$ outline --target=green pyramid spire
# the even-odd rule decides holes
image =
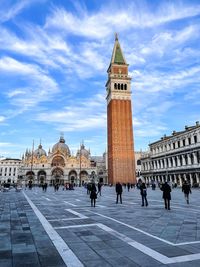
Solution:
[[[118,40],[118,36],[119,35],[115,34],[115,44],[113,50],[111,61],[111,63],[118,64],[127,64],[125,59],[123,55],[123,53],[121,49],[120,44]]]

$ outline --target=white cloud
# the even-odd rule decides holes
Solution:
[[[59,111],[54,111],[46,113],[40,113],[36,118],[36,120],[54,124],[54,126],[57,130],[67,132],[76,130],[77,131],[86,131],[90,129],[105,128],[106,126],[106,118],[107,118],[105,110],[105,100],[102,95],[98,94],[91,99],[85,99],[85,101],[76,101],[76,108],[74,108],[74,102],[70,105]],[[102,103],[102,99],[104,100]]]
[[[0,73],[6,73],[6,75],[14,77],[19,81],[19,77],[23,77],[24,80],[26,80],[26,85],[28,82],[28,87],[26,86],[16,89],[11,90],[5,94],[11,99],[11,104],[20,107],[21,110],[25,110],[29,108],[37,105],[38,103],[50,100],[53,96],[59,92],[57,84],[49,75],[38,66],[33,64],[29,64],[20,62],[12,58],[8,57],[0,58]]]
[[[80,12],[80,16],[75,15],[71,13],[63,8],[59,8],[55,7],[52,11],[52,15],[47,18],[45,27],[49,29],[51,28],[60,29],[67,33],[93,38],[101,39],[106,37],[112,34],[116,31],[121,31],[126,29],[137,28],[153,27],[162,24],[181,19],[192,17],[200,14],[200,5],[189,6],[177,3],[168,3],[170,2],[159,5],[154,13],[152,13],[143,5],[135,5],[134,3],[126,5],[122,8],[118,6],[114,9],[112,4],[112,6],[107,5],[107,9],[102,9],[95,13],[89,14],[85,9]]]
[[[4,116],[0,116],[0,123],[5,121],[6,118]]]
[[[16,3],[12,5],[8,5],[9,3],[8,1],[4,3],[3,3],[4,1],[2,0],[0,12],[0,22],[4,22],[14,18],[17,15],[24,9],[28,6],[30,5],[31,1],[24,1],[26,0],[19,1]]]

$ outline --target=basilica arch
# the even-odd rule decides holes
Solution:
[[[46,180],[46,172],[44,170],[40,170],[37,175],[38,182],[39,184],[43,184]]]
[[[80,173],[81,182],[82,184],[86,181],[88,181],[88,172],[86,170],[82,170]]]
[[[75,170],[71,170],[69,173],[68,178],[69,182],[72,183],[76,183],[77,185],[78,181],[78,176],[76,171]]]
[[[56,155],[52,160],[51,166],[53,167],[58,166],[64,167],[65,166],[65,162],[63,157],[59,155]]]
[[[33,181],[35,178],[35,173],[33,171],[29,171],[27,172],[26,173],[26,180]]]
[[[60,184],[64,184],[64,172],[61,168],[57,167],[52,170],[51,179],[51,184],[55,184],[56,183]]]

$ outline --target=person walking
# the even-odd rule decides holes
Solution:
[[[131,184],[129,182],[127,183],[128,193],[130,190]]]
[[[188,182],[188,181],[185,180],[182,186],[182,192],[184,193],[187,205],[188,203],[189,205],[189,194],[193,193],[192,192],[191,190],[191,186]]]
[[[122,193],[123,191],[122,186],[120,182],[117,182],[116,187],[115,186],[117,196],[116,200],[116,204],[118,204],[118,200],[120,197],[120,202],[122,205]]]
[[[161,186],[161,191],[163,191],[163,197],[165,205],[165,209],[166,209],[170,210],[170,206],[171,194],[171,188],[167,181]]]
[[[98,183],[98,190],[97,195],[98,193],[101,197],[101,191],[102,185],[99,181]]]
[[[147,188],[144,182],[143,182],[140,187],[140,193],[142,197],[142,205],[140,206],[144,206],[144,202],[145,200],[145,205],[148,206],[147,195]]]
[[[95,207],[97,196],[96,190],[97,192],[97,190],[94,182],[93,184],[92,182],[90,194],[91,203],[91,207],[95,206],[93,207]]]

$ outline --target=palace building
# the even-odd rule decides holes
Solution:
[[[177,132],[173,130],[172,135],[167,136],[165,135],[159,140],[149,144],[149,153],[144,153],[141,159],[141,163],[142,167],[141,174],[145,181],[145,182],[150,183],[155,180],[157,183],[164,182],[166,179],[172,183],[182,186],[183,180],[188,180],[192,186],[198,186],[200,182],[200,125],[197,120],[196,125],[190,126],[185,126],[185,130]]]
[[[69,183],[82,184],[88,182],[92,180],[97,181],[100,177],[102,182],[106,183],[107,182],[103,166],[106,164],[100,164],[100,162],[104,161],[104,157],[99,157],[98,160],[94,157],[91,156],[90,151],[85,148],[83,143],[80,148],[77,152],[75,156],[72,155],[68,146],[65,142],[64,136],[61,136],[59,141],[50,149],[48,153],[44,150],[41,144],[39,145],[37,149],[33,151],[27,150],[23,156],[21,166],[19,170],[19,178],[23,181],[27,182],[31,181],[36,184],[41,184],[45,182],[49,184],[54,184],[56,183],[63,184],[67,182]]]
[[[108,152],[108,182],[111,184],[115,184],[116,182],[127,183],[135,183],[136,179],[134,147],[133,136],[132,116],[131,97],[131,78],[128,74],[128,65],[126,61],[119,43],[117,35],[115,36],[115,42],[112,55],[111,60],[109,67],[107,71],[108,75],[108,80],[106,84],[107,92],[107,130]]]

